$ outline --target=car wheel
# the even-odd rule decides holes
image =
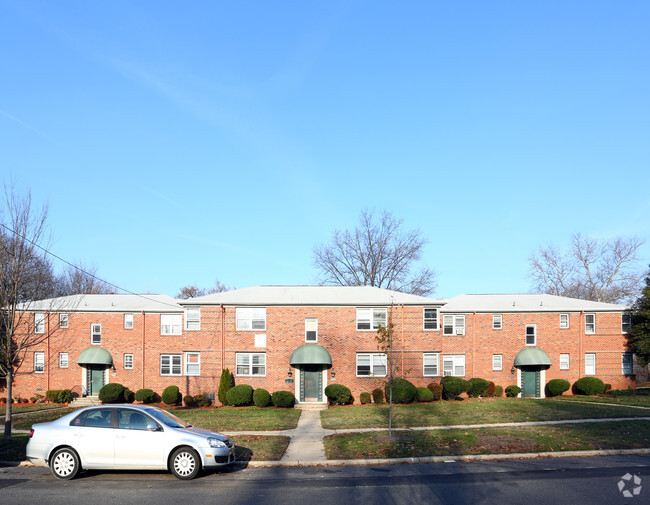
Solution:
[[[201,468],[201,464],[198,454],[192,449],[185,447],[174,450],[172,454],[170,468],[171,472],[178,478],[184,480],[192,479],[197,476]]]
[[[74,478],[80,470],[80,463],[79,458],[75,451],[68,448],[63,448],[56,451],[51,459],[50,464],[51,471],[54,476],[59,479],[68,480]]]

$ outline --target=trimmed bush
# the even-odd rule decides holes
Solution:
[[[605,386],[604,382],[600,379],[596,377],[584,377],[574,382],[573,389],[575,394],[586,395],[595,395],[602,394],[605,390]]]
[[[295,396],[292,392],[286,391],[277,391],[272,394],[272,401],[274,406],[282,408],[290,408],[294,406],[295,400]]]
[[[610,391],[612,389],[612,385],[608,383],[605,383],[605,389],[604,391],[605,393]]]
[[[271,401],[271,396],[267,389],[259,388],[254,391],[253,396],[253,401],[255,406],[261,408],[267,407]]]
[[[407,380],[402,378],[397,379],[394,379],[392,387],[393,403],[397,403],[401,404],[410,403],[416,398],[416,387],[412,383]],[[385,394],[387,399],[389,399],[389,384],[387,384],[385,388]]]
[[[371,403],[371,394],[367,392],[362,392],[360,395],[360,403],[363,404],[367,404]]]
[[[569,382],[563,379],[551,379],[547,384],[545,388],[547,396],[552,397],[559,396],[570,389],[571,385]]]
[[[374,403],[377,404],[383,404],[384,402],[384,393],[383,389],[379,388],[377,388],[372,391],[372,395]]]
[[[483,393],[482,394],[483,397],[494,397],[495,395],[495,390],[496,386],[494,382],[490,381],[487,387]]]
[[[191,395],[187,395],[183,397],[183,401],[186,407],[191,408],[195,407],[196,405],[196,403],[194,397]]]
[[[208,407],[212,406],[213,401],[205,394],[203,394],[199,393],[199,394],[194,395],[194,402],[197,407]]]
[[[468,388],[467,392],[469,396],[473,398],[477,398],[482,395],[489,385],[489,381],[481,378],[473,378],[468,380]]]
[[[64,389],[59,392],[59,393],[57,397],[57,403],[68,403],[72,401],[73,397],[72,393],[70,389]]]
[[[124,393],[124,399],[125,403],[133,403],[135,399],[135,393],[128,388],[125,388]]]
[[[222,370],[218,392],[218,399],[222,405],[228,405],[227,397],[227,393],[234,385],[233,378],[228,368]]]
[[[494,392],[494,396],[497,397],[503,397],[503,392],[504,394],[503,388],[502,386],[496,385],[495,384]]]
[[[58,397],[61,392],[61,390],[47,390],[46,393],[46,398],[49,402],[54,403],[58,403]]]
[[[163,403],[170,405],[180,405],[182,400],[182,396],[180,392],[178,387],[174,385],[169,386],[163,391],[162,398]]]
[[[451,400],[455,399],[462,393],[467,391],[469,387],[468,381],[465,380],[459,377],[450,376],[446,376],[441,379],[441,383],[443,390],[442,397],[446,400]]]
[[[100,389],[99,396],[99,400],[104,403],[108,404],[113,403],[124,403],[124,388],[122,384],[116,383],[109,383],[104,386]]]
[[[135,394],[135,400],[142,403],[146,404],[150,404],[155,402],[156,398],[156,393],[150,389],[144,388],[138,390]]]
[[[228,405],[235,406],[243,406],[250,405],[253,400],[253,388],[249,385],[245,384],[241,384],[232,388],[228,391],[226,396]]]
[[[330,405],[345,405],[353,403],[352,395],[350,389],[345,386],[341,384],[329,384],[325,389],[325,394],[327,397]]]
[[[521,392],[521,388],[515,385],[510,385],[505,388],[505,392],[507,397],[515,397]]]
[[[442,398],[443,390],[443,386],[439,383],[431,383],[427,385],[427,388],[432,392],[433,396],[433,401],[440,401]]]
[[[432,391],[426,387],[417,387],[416,390],[416,400],[419,402],[432,402],[434,398],[434,395]]]

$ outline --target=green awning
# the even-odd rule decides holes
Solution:
[[[551,362],[546,352],[539,348],[534,348],[532,347],[521,350],[516,356],[514,362],[515,367],[530,365],[546,365],[550,366]]]
[[[322,364],[331,365],[332,363],[331,357],[328,351],[323,347],[316,344],[305,344],[295,349],[290,358],[290,364],[293,365]]]
[[[96,364],[100,365],[113,366],[113,360],[111,354],[106,349],[99,347],[89,347],[82,351],[76,361],[77,364],[81,365]]]

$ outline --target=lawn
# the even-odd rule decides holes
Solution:
[[[442,401],[430,403],[403,405],[394,405],[393,410],[393,427],[435,426],[447,425],[534,421],[547,421],[571,419],[634,417],[642,417],[650,415],[647,410],[604,405],[597,403],[581,403],[552,399],[533,400],[512,398],[499,398],[495,399],[474,399],[462,401]],[[388,406],[350,406],[331,408],[321,413],[322,426],[327,429],[384,428],[388,427]]]
[[[290,437],[284,436],[240,435],[231,437],[236,447],[236,453],[238,461],[279,461],[289,445]]]
[[[294,429],[297,425],[301,411],[295,409],[243,407],[220,407],[208,409],[181,409],[173,410],[173,413],[191,424],[204,428],[222,432],[239,431],[275,431],[289,429]]]
[[[579,450],[650,448],[650,422],[643,420],[635,421],[592,423],[550,426],[412,431],[394,431],[392,440],[388,440],[388,431],[342,434],[326,437],[324,441],[327,459],[360,459],[393,458],[486,454],[570,451]]]
[[[620,396],[616,397],[610,396],[565,396],[557,397],[558,400],[569,401],[577,401],[599,403],[607,403],[621,405],[626,405],[646,407],[650,408],[650,396],[644,395],[637,395],[635,396]],[[650,416],[650,410],[645,413]]]
[[[58,409],[64,407],[63,405],[59,404],[31,404],[27,405],[12,405],[12,414],[21,414],[21,413],[37,411],[52,409]],[[0,405],[0,416],[4,416],[6,413],[6,405]]]

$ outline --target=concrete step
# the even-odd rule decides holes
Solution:
[[[328,409],[328,404],[326,403],[298,403],[294,405],[295,410],[296,409],[303,410],[313,410],[317,411],[326,410]]]
[[[82,407],[86,406],[97,405],[101,403],[98,397],[76,397],[70,404],[71,407]]]

